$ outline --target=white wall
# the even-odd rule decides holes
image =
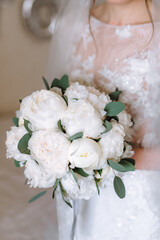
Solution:
[[[18,99],[20,99],[34,91],[40,89],[43,85],[41,80],[41,76],[45,75],[48,58],[49,46],[50,41],[46,40],[40,40],[35,38],[27,29],[21,18],[21,12],[22,0],[14,0],[12,4],[5,8],[0,8],[0,113],[4,113],[16,110],[19,106]]]

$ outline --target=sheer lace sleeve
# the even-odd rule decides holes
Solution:
[[[91,18],[91,26],[93,37],[87,24],[76,52],[73,56],[73,68],[71,72],[71,80],[78,81],[90,85],[94,85],[103,91],[107,92],[111,92],[118,88],[123,91],[123,92],[119,100],[125,103],[134,120],[135,124],[130,130],[128,140],[145,147],[150,147],[153,141],[155,132],[151,131],[151,122],[156,113],[152,107],[153,100],[151,94],[151,88],[156,87],[157,82],[159,79],[158,73],[152,73],[156,67],[156,72],[158,71],[157,64],[159,61],[160,56],[152,51],[150,44],[150,40],[152,36],[152,25],[149,23],[147,24],[127,26],[114,26],[103,23],[93,17]],[[158,21],[159,26],[160,28],[160,24]]]

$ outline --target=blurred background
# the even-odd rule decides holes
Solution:
[[[42,190],[28,189],[30,188],[24,184],[25,180],[23,175],[23,169],[15,168],[13,160],[7,160],[5,156],[5,145],[6,131],[13,125],[11,120],[14,115],[15,110],[19,109],[19,100],[30,94],[34,91],[43,88],[41,77],[46,75],[51,37],[54,27],[55,19],[58,7],[57,1],[51,0],[0,0],[0,152],[1,150],[0,159],[0,240],[30,240],[57,239],[56,222],[55,201],[51,201],[51,192],[47,194],[44,198],[38,200],[34,203],[28,205],[28,200]]]

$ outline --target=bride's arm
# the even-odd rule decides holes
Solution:
[[[136,169],[143,170],[160,170],[160,147],[156,147],[154,148],[139,148],[133,149],[135,153],[133,157],[135,159],[136,163]]]

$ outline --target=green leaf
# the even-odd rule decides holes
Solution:
[[[96,142],[98,142],[102,139],[100,138],[96,139],[92,139]]]
[[[28,120],[24,119],[24,126],[27,131],[31,136],[33,132],[32,131],[28,126],[30,122]]]
[[[29,133],[28,133],[24,135],[20,140],[18,144],[18,149],[21,153],[30,155],[30,152],[28,148],[28,142],[31,136]]]
[[[50,89],[48,82],[45,78],[46,77],[42,77],[44,84],[47,90],[51,90]]]
[[[123,182],[120,177],[115,176],[114,181],[114,187],[115,191],[119,198],[123,199],[124,198],[125,198],[126,193],[125,186]]]
[[[80,132],[73,135],[74,136],[69,137],[69,140],[72,141],[83,137],[83,132]]]
[[[121,172],[125,172],[125,167],[121,165],[120,164],[115,162],[111,160],[107,160],[108,163],[110,167],[117,171]]]
[[[109,94],[110,99],[113,101],[118,101],[119,97],[122,92],[123,91],[119,91],[117,88],[117,90]]]
[[[126,161],[130,163],[134,166],[135,166],[135,160],[131,158],[122,158],[121,161]]]
[[[66,132],[62,125],[61,120],[59,120],[57,124],[58,125],[58,129],[64,133],[66,133]]]
[[[12,120],[15,126],[18,127],[19,127],[19,118],[15,117],[13,118],[12,119]]]
[[[66,103],[68,107],[68,97],[64,95],[62,95],[62,97]]]
[[[59,182],[60,190],[60,192],[62,196],[62,198],[67,205],[72,208],[72,206],[70,202],[68,200],[67,202],[66,196],[67,198],[67,194],[61,183],[62,182]]]
[[[80,99],[76,98],[71,98],[74,100],[78,101]]]
[[[135,169],[135,168],[131,162],[130,164],[130,162],[123,159],[123,161],[122,159],[119,163],[113,162],[115,161],[109,160],[107,161],[110,167],[117,171],[122,172],[134,171]]]
[[[104,125],[106,128],[106,130],[102,133],[106,133],[109,132],[112,128],[112,124],[108,121],[106,120],[104,124]]]
[[[79,188],[80,188],[79,183],[78,185],[78,180],[75,174],[71,168],[70,171],[70,172],[72,175]]]
[[[100,195],[100,191],[98,183],[99,183],[99,180],[95,178],[94,179],[96,184],[97,192],[98,190],[98,195]]]
[[[125,104],[124,104],[120,102],[110,102],[110,103],[106,105],[104,109],[107,113],[107,115],[113,117],[111,116],[115,116],[117,115],[125,109]]]
[[[29,200],[29,204],[30,203],[36,200],[45,194],[46,194],[47,191],[42,191],[44,192],[41,192],[35,196],[33,198]]]
[[[96,171],[98,172],[101,177],[103,170],[104,169],[101,169]]]
[[[89,175],[81,168],[74,168],[73,171],[78,174],[84,177],[88,177]]]
[[[124,160],[122,160],[118,163],[121,165],[125,168],[125,171],[135,171],[135,168],[132,163],[129,162]]]
[[[52,197],[54,200],[55,194],[55,192],[59,184],[59,179],[57,179],[53,187],[53,192]]]
[[[19,168],[20,166],[19,161],[15,160],[14,161],[15,166]]]
[[[51,88],[56,87],[61,89],[63,94],[69,86],[69,80],[67,75],[64,75],[60,80],[56,78],[57,79],[54,79],[51,85]]]

